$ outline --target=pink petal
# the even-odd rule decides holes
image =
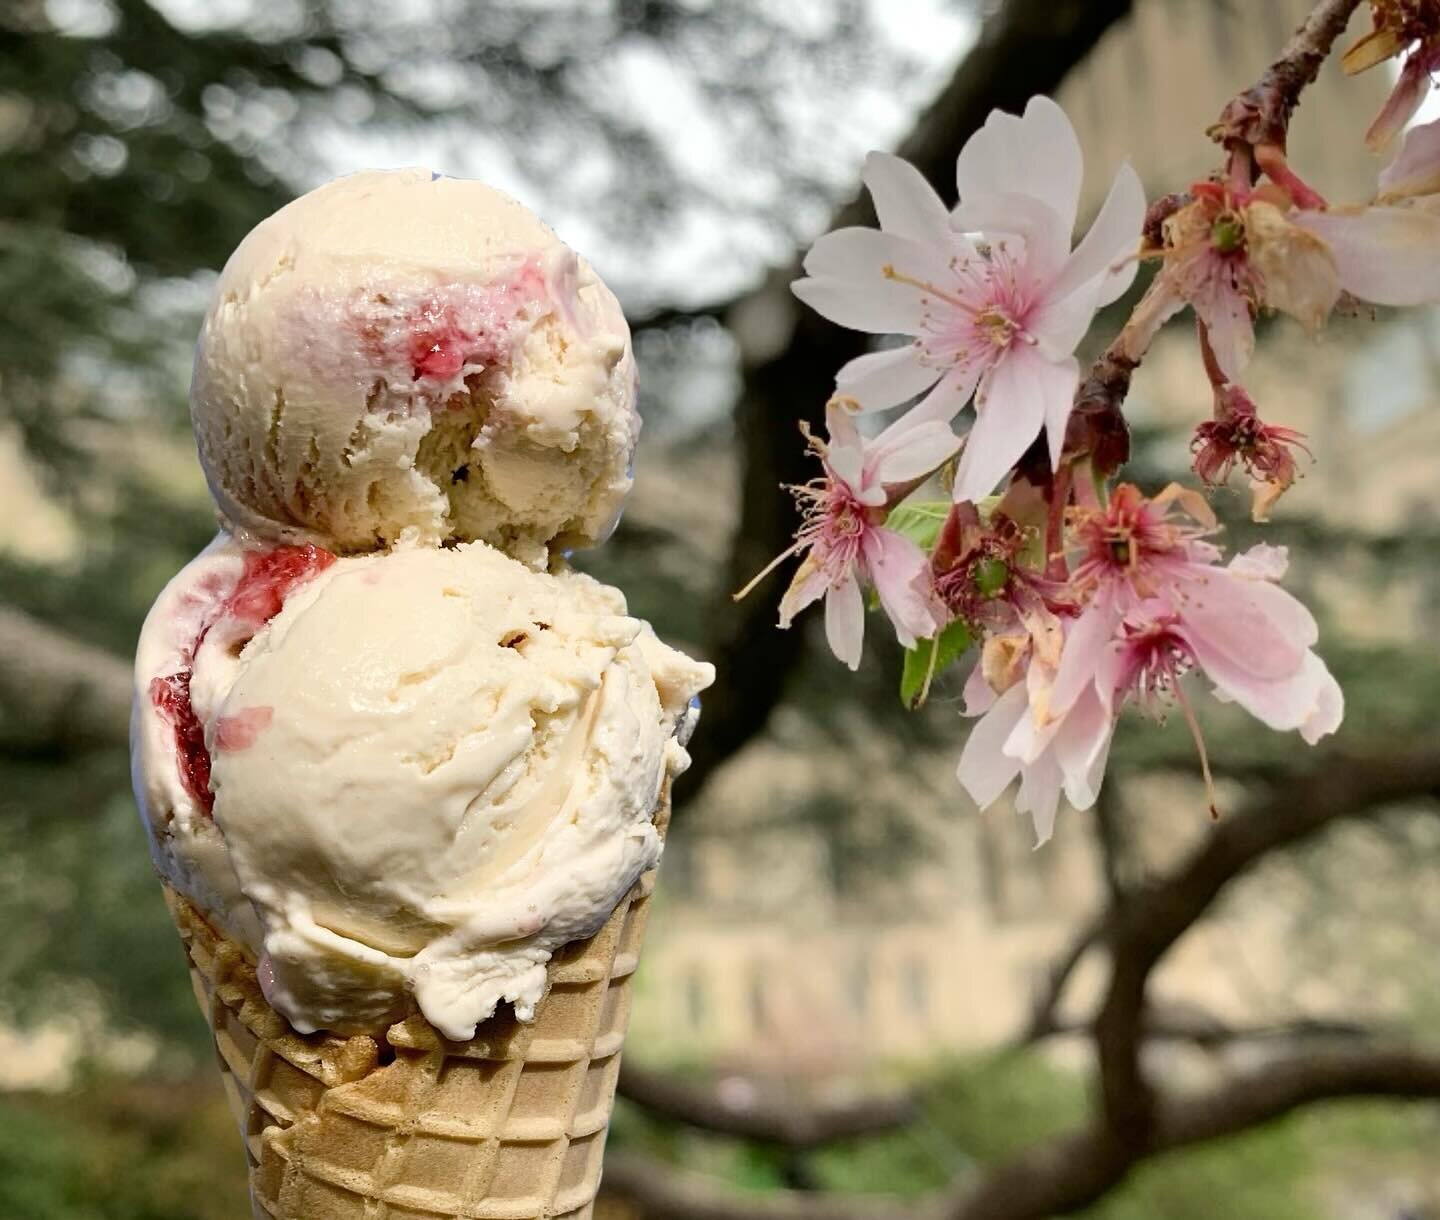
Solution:
[[[1355,213],[1306,211],[1293,214],[1295,223],[1315,233],[1327,243],[1335,260],[1342,286],[1357,297],[1376,304],[1402,306],[1440,302],[1440,277],[1435,274],[1436,261],[1440,258],[1440,216],[1411,208],[1374,206]]]
[[[1012,347],[994,368],[958,467],[953,495],[956,501],[979,501],[992,492],[1039,433],[1045,421],[1047,400],[1056,387],[1055,367],[1037,353],[1025,347]]]
[[[1381,201],[1440,192],[1440,119],[1413,127],[1406,132],[1400,151],[1395,160],[1381,172],[1378,180]]]
[[[1102,307],[1114,301],[1129,288],[1138,270],[1138,260],[1134,257],[1138,249],[1147,206],[1144,189],[1134,169],[1127,162],[1118,171],[1103,205],[1084,238],[1070,256],[1051,291],[1057,298],[1072,293],[1097,279],[1101,280],[1094,307]]]
[[[1375,151],[1384,147],[1417,113],[1430,89],[1431,81],[1423,56],[1413,55],[1406,60],[1392,92],[1366,134],[1366,143]]]
[[[829,591],[826,597],[825,622],[827,640],[835,656],[853,670],[858,670],[863,648],[864,622],[863,598],[853,570],[847,572]]]
[[[1047,205],[1060,221],[1067,244],[1074,227],[1083,174],[1083,162],[1079,142],[1065,112],[1048,97],[1036,96],[1029,101],[1021,118],[993,110],[982,128],[969,137],[957,161],[957,185],[962,203],[969,202],[971,195],[1016,193],[1028,195]]]
[[[845,484],[857,496],[864,490],[865,443],[850,412],[833,401],[826,408],[826,424],[828,439],[825,454],[825,465],[832,476]]]
[[[894,626],[899,642],[906,648],[914,647],[916,639],[932,636],[938,627],[930,590],[930,576],[928,558],[914,542],[890,530],[867,529],[861,540],[861,551],[869,577],[879,597],[882,607]]]
[[[865,411],[884,409],[906,401],[930,388],[938,380],[938,370],[921,363],[919,346],[913,342],[903,346],[856,357],[840,368],[836,378],[837,393],[854,398]]]
[[[1207,579],[1186,582],[1178,591],[1176,601],[1181,617],[1180,629],[1202,667],[1222,686],[1240,685],[1243,674],[1265,682],[1289,679],[1301,668],[1306,649],[1317,639],[1317,627],[1304,605],[1283,590],[1267,582],[1234,578],[1223,569],[1212,568]],[[1223,681],[1214,675],[1222,672],[1227,676]]]
[[[957,237],[950,228],[948,210],[919,170],[903,159],[884,152],[872,151],[865,160],[862,178],[871,195],[881,227],[888,232],[926,244],[944,248]]]
[[[1303,730],[1310,745],[1337,726],[1343,706],[1337,686],[1319,656],[1306,651],[1299,666],[1283,679],[1265,680],[1247,668],[1221,661],[1211,664],[1201,657],[1201,664],[1207,677],[1215,684],[1217,694],[1236,703],[1269,727],[1278,731]]]
[[[1238,382],[1254,350],[1254,330],[1249,304],[1243,295],[1233,289],[1226,278],[1218,271],[1196,282],[1190,301],[1196,313],[1206,325],[1211,347],[1222,371],[1229,380]],[[1210,255],[1200,255],[1201,259],[1212,260]]]
[[[1093,688],[1096,676],[1107,655],[1107,649],[1115,634],[1122,616],[1116,601],[1101,591],[1074,622],[1066,636],[1059,667],[1044,703],[1037,706],[1037,714],[1042,721],[1065,716],[1087,688]]]
[[[1017,684],[998,698],[972,728],[966,740],[957,770],[957,778],[977,806],[982,810],[994,803],[1021,771],[1020,761],[1007,757],[1002,751],[1003,745],[1020,719],[1029,713],[1024,684]]]

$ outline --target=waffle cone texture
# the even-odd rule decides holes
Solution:
[[[225,1091],[244,1138],[255,1220],[587,1220],[592,1214],[654,874],[639,879],[597,934],[559,949],[547,967],[548,987],[532,1022],[518,1022],[506,1005],[464,1042],[449,1041],[416,1013],[376,1035],[299,1034],[263,999],[249,952],[217,932],[190,901],[167,887],[166,898],[182,938],[196,995],[212,1029]],[[663,800],[655,820],[663,831],[669,804]]]

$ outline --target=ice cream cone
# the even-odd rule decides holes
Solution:
[[[596,935],[561,948],[548,964],[548,989],[531,1022],[518,1022],[507,1008],[482,1024],[467,1042],[448,1041],[417,1013],[376,1035],[299,1034],[264,1000],[249,951],[217,932],[190,901],[167,887],[166,896],[184,943],[196,995],[214,1035],[225,1091],[244,1138],[256,1220],[584,1220],[592,1215],[638,959],[654,872],[642,876]],[[663,829],[669,802],[663,802],[656,819]]]

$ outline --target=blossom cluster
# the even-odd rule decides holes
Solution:
[[[1193,433],[1194,474],[1205,487],[1222,483],[1239,467],[1252,479],[1255,520],[1263,520],[1309,453],[1299,431],[1263,420],[1242,380],[1255,348],[1255,320],[1264,310],[1287,313],[1313,332],[1347,298],[1388,306],[1440,300],[1440,123],[1410,128],[1370,202],[1333,207],[1292,169],[1279,147],[1233,147],[1222,171],[1150,206],[1135,171],[1122,165],[1087,233],[1072,246],[1082,182],[1082,152],[1070,121],[1052,100],[1034,97],[1020,116],[995,112],[964,146],[956,165],[957,204],[948,207],[915,168],[890,154],[870,153],[863,174],[880,225],[822,235],[806,257],[795,295],[834,323],[894,340],[840,368],[823,435],[807,437],[821,465],[817,479],[797,492],[804,520],[790,551],[801,563],[780,605],[780,625],[823,597],[827,638],[836,657],[855,669],[861,660],[868,590],[907,651],[901,696],[918,704],[939,671],[972,656],[964,712],[975,719],[959,763],[959,782],[982,808],[1019,781],[1016,807],[1030,814],[1041,842],[1051,835],[1062,795],[1079,810],[1095,803],[1121,708],[1182,715],[1193,731],[1207,785],[1210,767],[1188,686],[1197,679],[1274,730],[1298,732],[1311,745],[1340,726],[1342,691],[1317,653],[1316,620],[1280,583],[1288,564],[1285,549],[1263,544],[1227,558],[1205,495],[1175,484],[1152,495],[1119,478],[1119,461],[1098,442],[1076,351],[1099,310],[1123,296],[1145,258],[1160,265],[1115,348],[1132,369],[1166,319],[1192,309],[1215,410]],[[1410,57],[1372,140],[1396,134],[1440,59],[1440,41],[1409,19],[1414,3],[1375,4],[1377,32],[1350,55],[1348,69],[1403,51]],[[896,411],[878,430],[859,417]]]

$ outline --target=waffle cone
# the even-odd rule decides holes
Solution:
[[[245,1142],[255,1220],[589,1220],[600,1179],[602,1158],[654,873],[643,875],[594,937],[562,947],[548,965],[547,991],[530,1023],[518,1022],[506,1006],[464,1042],[449,1041],[416,1013],[376,1035],[299,1034],[263,999],[249,952],[217,931],[190,901],[167,887],[166,896],[186,950],[195,993],[212,1029],[225,1091]],[[668,803],[655,816],[663,831]]]

